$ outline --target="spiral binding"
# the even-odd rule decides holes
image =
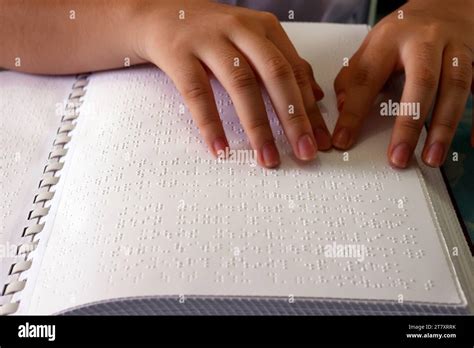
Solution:
[[[82,98],[85,94],[88,81],[89,74],[76,75],[76,80],[69,95],[63,116],[54,141],[52,150],[49,154],[48,158],[48,162],[44,168],[43,176],[39,183],[38,190],[33,200],[33,208],[29,213],[27,218],[30,222],[29,226],[24,228],[21,236],[26,241],[18,246],[17,255],[20,260],[12,264],[8,275],[9,279],[6,283],[3,289],[0,289],[0,295],[8,297],[7,303],[0,305],[0,315],[5,315],[14,314],[18,309],[19,305],[19,301],[13,302],[13,296],[17,293],[21,292],[25,287],[27,279],[21,279],[22,273],[30,269],[32,265],[33,257],[29,257],[31,253],[35,250],[38,243],[36,236],[43,231],[45,224],[43,221],[44,217],[49,213],[50,208],[48,204],[54,197],[53,187],[58,184],[60,177],[58,173],[63,167],[65,163],[60,161],[67,153],[67,145],[71,139],[70,133],[74,130],[79,113],[79,108],[83,101]]]

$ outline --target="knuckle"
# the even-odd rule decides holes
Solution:
[[[267,132],[269,128],[269,125],[267,120],[263,118],[257,118],[250,120],[247,124],[247,131],[249,135],[254,134],[263,134]]]
[[[472,67],[472,66],[474,63],[474,58],[468,51],[464,50],[463,51],[453,55],[459,58],[460,66],[468,67]]]
[[[355,86],[361,86],[363,87],[370,86],[374,78],[373,79],[373,74],[371,69],[367,66],[360,65],[353,71],[352,82]]]
[[[223,16],[222,20],[223,25],[224,25],[231,28],[239,27],[242,23],[242,20],[240,16],[235,13],[227,13],[222,15]]]
[[[443,119],[436,120],[434,126],[443,128],[448,131],[448,134],[451,134],[455,132],[457,127],[456,121],[452,119],[446,118],[441,118]]]
[[[418,48],[416,54],[416,58],[422,61],[423,62],[429,62],[436,56],[439,49],[435,41],[425,41],[420,43],[419,42]]]
[[[403,133],[407,133],[417,137],[420,133],[423,127],[423,123],[410,120],[406,120],[406,121],[400,123],[400,127]]]
[[[274,79],[279,79],[288,78],[290,77],[292,73],[292,69],[291,68],[284,58],[279,56],[273,56],[267,60],[267,66],[268,72],[270,77]]]
[[[465,64],[465,61],[461,58],[459,58],[460,63],[458,67],[450,67],[450,71],[447,77],[447,82],[449,86],[459,89],[462,91],[466,91],[470,90],[471,85],[472,81],[472,69],[471,64]]]
[[[438,82],[438,78],[437,74],[433,71],[433,69],[426,66],[422,67],[421,67],[414,78],[414,84],[419,87],[429,89],[435,89],[437,86]]]
[[[272,26],[280,25],[279,24],[279,20],[276,15],[272,13],[267,11],[263,11],[261,14],[263,21],[268,24]]]
[[[430,40],[431,42],[435,42],[440,39],[439,38],[443,31],[439,24],[435,23],[429,23],[431,24],[425,26],[424,31],[424,36]]]
[[[302,63],[302,64],[308,75],[314,75],[313,69],[310,63],[304,59],[301,59]]]
[[[310,70],[308,67],[309,63],[304,62],[300,62],[302,63],[297,63],[293,65],[292,70],[293,68],[293,73],[297,82],[299,86],[305,86],[309,83],[309,79],[311,74]]]
[[[393,34],[399,30],[399,25],[396,21],[395,23],[391,21],[387,20],[385,21],[381,21],[368,36],[373,37],[381,38],[385,40],[389,37],[393,36]]]
[[[189,40],[189,37],[183,33],[176,33],[172,40],[169,40],[169,44],[167,47],[168,50],[172,56],[179,56],[183,55],[183,47],[189,47],[191,44]],[[162,42],[160,38],[156,38],[152,40],[154,43],[158,43]],[[155,33],[152,35],[156,35]]]
[[[300,112],[296,112],[293,114],[289,114],[288,119],[289,124],[292,125],[297,125],[304,124],[308,119],[306,115],[306,114]]]
[[[247,90],[245,89],[253,88],[257,86],[257,82],[254,75],[249,69],[241,68],[240,69],[236,69],[232,71],[230,75],[232,88],[233,88],[238,91]]]
[[[185,82],[185,87],[182,88],[182,94],[185,99],[194,101],[200,99],[209,97],[210,93],[209,89],[203,83],[196,81],[191,81],[186,83]]]
[[[460,72],[455,72],[457,73],[452,73],[448,78],[448,83],[450,87],[458,89],[462,91],[469,91],[471,86],[471,80],[467,78],[467,74],[464,74]]]

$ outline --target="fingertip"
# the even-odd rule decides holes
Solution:
[[[318,148],[316,143],[312,136],[308,134],[304,134],[298,139],[297,146],[297,155],[300,160],[306,161],[310,161],[316,158],[316,156]]]
[[[400,143],[392,148],[392,150],[389,156],[389,163],[394,167],[398,169],[404,169],[408,166],[411,155],[411,150],[410,146],[406,143]]]
[[[278,150],[276,146],[273,141],[264,144],[261,149],[259,153],[259,161],[262,166],[270,169],[278,167],[280,164],[280,158]]]
[[[427,166],[431,168],[437,169],[435,168],[440,168],[441,165],[439,164],[435,164],[428,161],[427,159],[423,158],[423,163]]]
[[[227,139],[224,137],[216,137],[212,143],[211,151],[212,150],[214,156],[218,158],[222,158],[224,157],[229,146]]]
[[[403,170],[407,168],[406,164],[405,166],[400,166],[392,162],[392,161],[389,157],[389,163],[392,168],[399,170]]]
[[[438,142],[435,142],[428,147],[424,153],[423,158],[424,163],[429,166],[433,168],[439,168],[442,164],[444,162],[445,152],[445,147],[442,143]]]
[[[352,141],[352,137],[351,133],[349,129],[345,127],[344,127],[337,129],[332,138],[332,145],[337,149],[341,150],[345,150],[349,149]]]
[[[326,151],[332,148],[332,144],[331,137],[329,133],[326,129],[323,129],[318,127],[313,131],[317,146],[319,150]]]

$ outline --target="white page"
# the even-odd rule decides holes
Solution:
[[[395,171],[386,163],[386,152],[392,120],[377,118],[370,122],[359,145],[350,152],[350,161],[344,162],[341,152],[320,153],[318,161],[304,166],[294,161],[281,131],[272,114],[272,124],[282,155],[282,164],[279,170],[267,170],[242,164],[218,163],[208,154],[188,113],[179,115],[180,98],[169,80],[155,67],[94,74],[91,78],[67,159],[61,196],[54,204],[55,220],[41,240],[45,256],[38,266],[36,281],[28,281],[23,311],[34,313],[53,313],[90,302],[120,297],[164,295],[295,296],[311,297],[396,300],[400,294],[407,301],[457,303],[461,301],[420,184],[417,164],[407,171]],[[322,24],[285,24],[286,28],[301,54],[310,61],[326,95],[322,107],[328,111],[328,122],[332,127],[337,115],[332,83],[345,56],[350,57],[366,33],[366,27]],[[248,149],[248,143],[239,125],[228,97],[218,85],[213,84],[227,134],[234,149]],[[320,249],[334,242],[340,245],[354,244],[367,247],[368,255],[362,260],[327,257]]]
[[[41,77],[6,71],[0,71],[0,189],[1,193],[0,206],[0,284],[4,284],[7,274],[14,259],[13,255],[22,232],[27,223],[27,216],[33,205],[33,199],[47,161],[61,118],[61,114],[56,112],[57,104],[61,104],[70,91],[74,78],[70,77],[53,78],[49,77]]]

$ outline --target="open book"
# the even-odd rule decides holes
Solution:
[[[1,198],[0,207],[0,240],[4,253],[0,267],[1,314],[396,314],[472,313],[473,293],[473,261],[439,171],[425,167],[417,156],[408,170],[398,171],[388,165],[385,153],[394,119],[377,115],[376,107],[357,146],[346,154],[333,150],[320,154],[313,164],[301,164],[294,158],[269,102],[265,100],[283,163],[278,170],[263,169],[250,160],[218,161],[209,154],[188,112],[170,80],[156,67],[147,66],[73,77],[41,77],[0,71]],[[369,29],[365,26],[291,23],[283,25],[302,56],[310,62],[327,97],[319,104],[331,130],[338,115],[332,83],[344,60],[355,52]],[[250,150],[227,93],[213,80],[217,103],[232,150]]]

